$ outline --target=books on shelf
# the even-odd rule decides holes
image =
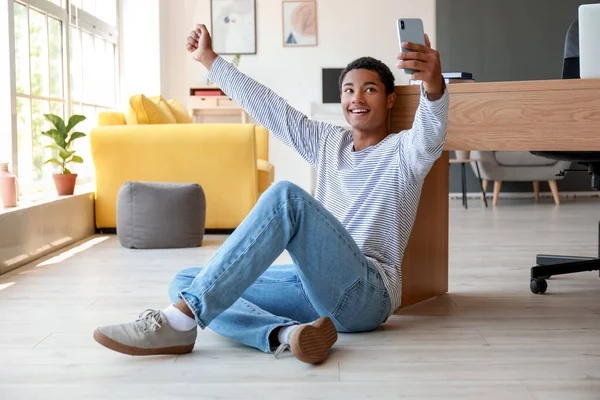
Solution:
[[[443,72],[442,74],[445,78],[452,79],[463,79],[472,80],[473,78],[472,73],[466,72]]]
[[[446,84],[457,83],[470,83],[475,82],[474,80],[470,79],[460,79],[450,78],[446,78],[444,79]],[[409,82],[410,85],[420,85],[422,81],[420,80],[416,80],[410,79]]]
[[[472,73],[466,72],[443,72],[442,74],[444,78],[446,84],[455,83],[462,83],[475,82],[473,79]],[[420,85],[422,81],[420,80],[416,80],[410,79],[409,82],[410,85]]]
[[[220,88],[216,87],[201,87],[197,88],[190,88],[190,95],[193,96],[225,96],[225,95]]]

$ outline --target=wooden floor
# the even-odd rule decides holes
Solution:
[[[546,296],[533,295],[529,289],[529,270],[537,253],[562,253],[595,256],[597,241],[597,222],[600,218],[600,202],[589,200],[567,201],[557,208],[550,201],[501,201],[498,207],[485,209],[472,199],[468,212],[457,202],[451,203],[450,293],[401,311],[376,332],[341,336],[326,364],[315,367],[298,362],[288,353],[281,360],[232,342],[207,330],[200,333],[194,353],[185,356],[127,357],[107,350],[94,343],[91,333],[97,325],[129,321],[147,307],[161,308],[168,304],[166,289],[171,277],[179,268],[206,263],[225,237],[208,235],[203,248],[166,251],[135,251],[121,248],[115,236],[96,236],[58,254],[0,277],[0,399],[285,399],[546,399],[600,399],[600,281],[597,272],[551,278]]]

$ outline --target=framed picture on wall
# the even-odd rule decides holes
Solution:
[[[218,54],[256,54],[256,5],[255,0],[211,0],[211,9],[212,43],[214,51]]]
[[[283,43],[284,47],[306,46],[315,46],[318,44],[317,31],[317,2],[313,0],[307,0],[293,1],[285,0],[282,3],[283,19]]]

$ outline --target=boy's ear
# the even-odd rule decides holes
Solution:
[[[387,104],[388,108],[392,108],[395,103],[396,99],[396,94],[394,93],[390,93],[388,96],[387,100]]]

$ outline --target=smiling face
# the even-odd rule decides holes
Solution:
[[[377,72],[366,69],[353,69],[346,74],[342,82],[341,92],[341,101],[346,121],[351,125],[353,129],[364,132],[379,130],[386,126],[387,122],[388,109],[393,106],[395,99],[395,93],[386,94],[386,89]]]

